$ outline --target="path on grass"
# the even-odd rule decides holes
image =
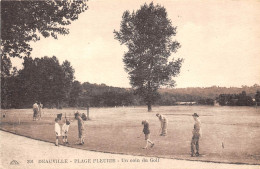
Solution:
[[[6,132],[0,130],[0,146],[1,154],[0,169],[22,169],[26,168],[28,169],[32,168],[35,169],[39,168],[52,169],[60,168],[64,169],[89,168],[105,168],[114,168],[118,169],[120,168],[124,169],[129,168],[135,169],[139,168],[160,169],[166,168],[183,169],[192,169],[197,168],[201,169],[205,168],[224,169],[260,169],[260,165],[241,165],[231,164],[211,163],[205,162],[191,161],[157,158],[138,156],[125,155],[105,153],[82,150],[68,147],[61,146],[57,147],[50,143],[27,138]],[[142,162],[145,158],[148,162]]]

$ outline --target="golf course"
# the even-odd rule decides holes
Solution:
[[[125,107],[103,108],[90,108],[90,120],[86,121],[84,125],[85,129],[84,138],[85,136],[85,145],[75,145],[78,138],[78,133],[77,120],[74,119],[74,114],[77,110],[81,113],[86,113],[85,109],[43,109],[43,117],[37,121],[33,121],[33,113],[32,109],[15,109],[1,110],[1,122],[0,129],[6,131],[38,140],[50,142],[54,145],[55,139],[54,124],[54,120],[58,113],[63,113],[62,119],[59,123],[63,125],[65,116],[71,120],[68,136],[68,140],[70,144],[65,146],[86,150],[91,150],[101,152],[108,152],[117,154],[138,155],[154,157],[191,160],[241,164],[260,164],[260,149],[258,145],[260,141],[260,109],[253,107],[204,106],[162,106],[158,107],[154,106],[152,112],[147,112],[147,107]],[[192,117],[193,112],[199,114],[202,125],[202,137],[200,141],[200,150],[201,156],[197,157],[190,157],[190,146],[194,121]],[[142,149],[145,143],[142,124],[142,120],[149,120],[151,133],[150,138],[155,144],[154,148]],[[160,113],[166,116],[168,120],[168,132],[167,136],[160,136],[160,123],[155,113]],[[62,144],[62,138],[59,143]]]

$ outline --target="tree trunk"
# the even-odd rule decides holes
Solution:
[[[60,105],[58,100],[57,103],[57,104],[56,108],[59,109],[60,109]]]
[[[58,100],[57,103],[57,109],[62,109],[61,101]]]
[[[148,112],[151,112],[152,111],[152,107],[151,102],[148,102],[147,107],[148,105]]]
[[[148,112],[151,112],[152,110],[152,103],[151,98],[152,100],[151,95],[152,97],[151,84],[150,83],[152,82],[148,81],[148,103],[147,104],[148,108]]]

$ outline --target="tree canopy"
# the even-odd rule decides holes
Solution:
[[[36,101],[40,101],[45,104],[53,106],[59,107],[62,102],[68,102],[70,93],[74,78],[74,70],[68,61],[65,60],[61,65],[56,57],[54,56],[50,58],[46,56],[45,57],[32,59],[31,57],[24,57],[23,68],[17,72],[15,69],[10,77],[6,77],[1,79],[1,90],[2,98],[1,102],[3,107],[12,107],[16,108],[30,105]]]
[[[32,49],[29,42],[34,41],[40,40],[41,35],[46,38],[51,36],[57,40],[58,34],[65,35],[69,33],[69,29],[65,26],[70,24],[79,17],[79,14],[87,10],[87,0],[60,0],[52,1],[54,0],[38,1],[31,0],[25,1],[1,1],[1,62],[2,60],[1,69],[1,75],[3,76],[8,75],[10,70],[11,64],[9,57],[20,57],[30,56]]]
[[[181,65],[183,61],[182,59],[175,59],[173,58],[169,61],[171,54],[177,52],[177,49],[180,48],[180,43],[171,38],[176,35],[176,27],[173,27],[170,19],[168,19],[166,9],[162,6],[151,3],[149,5],[145,4],[138,10],[131,13],[128,10],[123,13],[122,19],[119,31],[114,31],[115,38],[122,44],[126,45],[128,47],[128,51],[124,55],[123,60],[125,64],[125,69],[130,76],[130,83],[137,93],[144,99],[148,106],[148,111],[151,111],[151,104],[155,102],[156,98],[158,98],[158,93],[157,91],[160,86],[168,86],[172,87],[176,84],[173,78],[180,73]]]

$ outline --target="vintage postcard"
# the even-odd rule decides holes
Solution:
[[[9,0],[1,0],[1,68],[0,169],[56,169],[60,168],[65,169],[129,169],[133,168],[152,169],[200,169],[204,168],[249,169],[260,169],[260,47],[260,0],[207,0],[109,0],[48,0],[44,1],[30,0],[13,1]]]

